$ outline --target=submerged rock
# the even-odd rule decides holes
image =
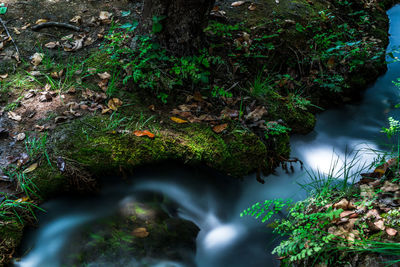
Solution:
[[[176,262],[183,263],[187,266],[194,265],[193,261],[196,248],[196,238],[200,229],[193,223],[183,219],[171,217],[155,203],[146,204],[130,199],[126,199],[121,205],[119,214],[105,218],[86,226],[79,232],[75,234],[64,253],[65,257],[62,263],[68,266],[140,266],[162,262]]]

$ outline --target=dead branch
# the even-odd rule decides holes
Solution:
[[[31,27],[31,28],[33,31],[37,31],[44,28],[51,27],[56,27],[65,28],[77,31],[81,31],[80,27],[75,26],[67,23],[53,22],[46,22],[39,24]]]
[[[6,26],[5,22],[0,18],[0,22],[5,30],[7,34],[7,35],[11,40],[16,50],[18,57],[20,57],[20,53],[18,48],[14,40],[10,34],[7,27]]]

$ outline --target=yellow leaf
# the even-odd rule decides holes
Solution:
[[[175,122],[181,124],[186,123],[189,121],[185,120],[175,117],[170,117],[171,120]]]
[[[28,168],[23,171],[24,174],[29,173],[35,170],[38,166],[38,165],[37,163],[33,163],[33,164],[28,167]]]
[[[115,111],[119,109],[118,108],[122,106],[123,102],[119,99],[117,98],[113,98],[108,101],[108,107],[113,110]]]
[[[46,22],[49,20],[44,19],[40,19],[36,21],[35,24],[38,24],[36,25],[41,24]]]

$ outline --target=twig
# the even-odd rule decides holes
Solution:
[[[39,30],[43,28],[50,27],[58,27],[71,29],[76,31],[80,31],[81,29],[78,27],[67,23],[53,22],[45,22],[31,27],[31,29],[35,31]]]
[[[0,16],[0,22],[5,30],[7,34],[8,37],[10,38],[12,42],[15,47],[18,57],[20,57],[20,53],[18,48],[15,42],[14,41],[14,40],[10,34],[7,27],[6,26],[4,22],[1,18]]]

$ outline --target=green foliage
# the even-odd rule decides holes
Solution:
[[[335,242],[336,236],[327,232],[327,226],[329,226],[334,218],[338,218],[340,214],[343,210],[339,209],[335,210],[331,207],[322,212],[308,213],[306,209],[310,204],[306,202],[298,202],[291,208],[287,218],[275,222],[275,227],[274,231],[282,236],[289,236],[289,239],[281,242],[280,245],[275,248],[272,253],[280,256],[281,257],[288,257],[288,262],[296,262],[308,258],[312,258],[315,264],[318,262],[318,258],[323,254],[333,250],[332,242]]]
[[[14,220],[15,216],[17,218],[19,223],[24,223],[23,217],[27,216],[31,216],[36,219],[36,217],[34,211],[36,209],[43,211],[46,211],[26,199],[21,199],[13,200],[6,197],[0,204],[0,220],[4,222],[5,221],[10,221]]]
[[[204,32],[209,33],[215,36],[222,37],[233,37],[233,34],[237,33],[244,28],[240,25],[242,24],[237,24],[233,25],[220,23],[216,21],[210,20],[212,21],[209,21],[208,25],[204,30]]]
[[[113,26],[106,38],[109,42],[103,47],[104,51],[110,55],[110,60],[106,64],[114,70],[123,70],[126,74],[123,80],[124,85],[131,81],[140,88],[149,89],[156,93],[159,99],[165,103],[172,89],[186,87],[204,89],[210,89],[210,70],[213,65],[223,64],[222,58],[209,55],[206,49],[198,52],[199,54],[191,56],[177,57],[170,54],[158,44],[154,42],[152,38],[148,36],[138,36],[134,37],[135,49],[130,48],[125,44],[128,40],[128,35],[124,28]],[[156,26],[163,18],[157,18],[153,25],[154,30],[159,31],[161,26]]]
[[[291,131],[291,129],[290,128],[279,123],[275,121],[269,121],[271,122],[267,122],[266,125],[265,138],[268,139],[272,136],[281,135],[281,134],[285,134]]]
[[[272,216],[278,213],[286,206],[292,203],[292,200],[288,199],[276,199],[274,200],[265,200],[263,204],[261,204],[258,202],[252,205],[252,206],[245,210],[241,213],[240,214],[241,217],[246,216],[251,216],[256,218],[257,219],[263,216],[262,221],[263,222],[270,220]]]

